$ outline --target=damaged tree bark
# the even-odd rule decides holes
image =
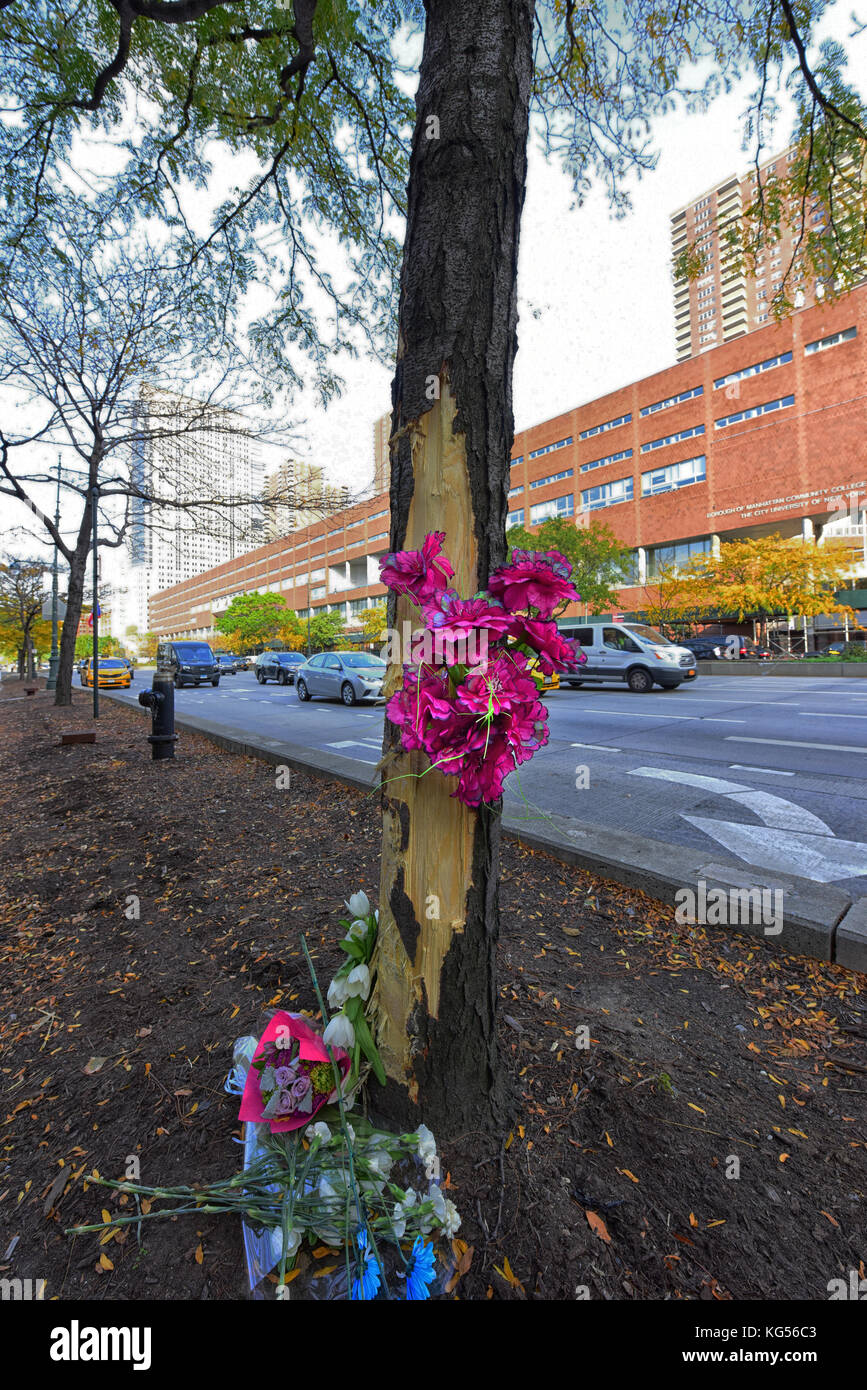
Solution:
[[[524,196],[532,58],[533,0],[441,0],[428,4],[409,188],[408,230],[402,273],[396,373],[392,392],[391,550],[419,549],[427,532],[445,531],[444,549],[455,568],[454,586],[465,596],[477,592],[506,557],[505,527],[512,432],[512,371],[517,342],[516,288],[519,228]],[[498,933],[500,807],[471,810],[450,796],[455,781],[428,767],[424,754],[402,752],[398,730],[387,721],[382,794],[383,838],[379,941],[374,995],[378,1042],[389,1082],[386,1091],[371,1097],[383,1113],[409,1124],[429,1123],[439,1135],[497,1126],[504,1106],[497,1064],[495,955]],[[399,631],[420,619],[405,597],[389,600],[389,625]],[[400,665],[389,668],[386,692],[400,685]]]

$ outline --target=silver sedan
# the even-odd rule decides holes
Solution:
[[[382,658],[362,652],[318,652],[296,671],[295,685],[299,700],[306,703],[313,696],[321,696],[342,701],[346,706],[353,706],[359,699],[379,697],[386,671],[386,663]]]

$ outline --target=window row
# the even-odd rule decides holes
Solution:
[[[627,458],[631,458],[633,454],[633,449],[629,448],[619,452],[593,460],[581,465],[580,472],[584,473],[605,465],[617,462]]]
[[[788,351],[765,360],[730,373],[725,376],[714,380],[714,389],[718,389],[733,383],[775,368],[785,363],[792,361],[792,352]]]
[[[632,476],[598,485],[581,493],[583,511],[594,510],[614,505],[634,498],[634,484]]]
[[[531,490],[543,487],[567,478],[573,476],[574,470],[571,468],[530,482],[529,486]]]
[[[782,398],[752,407],[716,420],[715,428],[724,428],[734,423],[743,421],[776,411],[776,410],[793,406],[795,399],[794,395],[788,395]]]
[[[703,395],[703,385],[699,386],[641,408],[640,415],[644,417],[696,397]]]
[[[832,347],[844,341],[857,337],[857,328],[853,326],[847,329],[812,342],[805,344],[805,354],[812,354]]]
[[[683,430],[670,436],[662,437],[640,445],[640,452],[645,453],[670,444],[679,442],[698,435],[703,435],[705,431],[704,423]]]
[[[622,416],[602,423],[598,425],[580,432],[580,437],[582,440],[593,437],[607,431],[632,421],[632,417],[631,412]]]
[[[556,451],[564,447],[573,443],[573,437],[570,436],[545,446],[530,451],[529,458],[533,459],[550,452]]]
[[[703,455],[669,465],[661,469],[641,473],[642,497],[654,495],[706,480],[706,456]]]

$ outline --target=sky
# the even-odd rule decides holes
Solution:
[[[660,153],[656,169],[629,181],[633,206],[626,218],[614,219],[603,189],[597,182],[581,208],[574,208],[570,181],[556,160],[546,159],[531,140],[519,259],[519,344],[514,373],[514,424],[518,431],[668,366],[675,362],[673,302],[669,221],[671,213],[726,177],[747,171],[753,152],[743,146],[743,116],[753,84],[750,78],[701,114],[671,113],[654,125],[654,148]],[[359,490],[373,474],[373,422],[390,407],[391,371],[363,357],[341,362],[345,393],[326,410],[299,401],[300,414],[306,416],[299,456],[321,465],[332,480]],[[848,9],[838,7],[827,15],[822,30],[847,41],[850,74],[867,73],[867,32],[852,40]],[[789,144],[792,117],[784,94],[779,94],[782,111],[775,133],[765,131],[765,159]],[[2,530],[26,521],[29,514],[3,499]]]

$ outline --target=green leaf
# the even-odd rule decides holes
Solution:
[[[355,1024],[356,1040],[360,1046],[371,1065],[375,1074],[381,1085],[386,1085],[386,1078],[383,1066],[372,1036],[363,1015],[361,1015]]]
[[[361,962],[365,959],[365,953],[363,947],[354,939],[348,937],[340,941],[339,946],[356,961]]]

